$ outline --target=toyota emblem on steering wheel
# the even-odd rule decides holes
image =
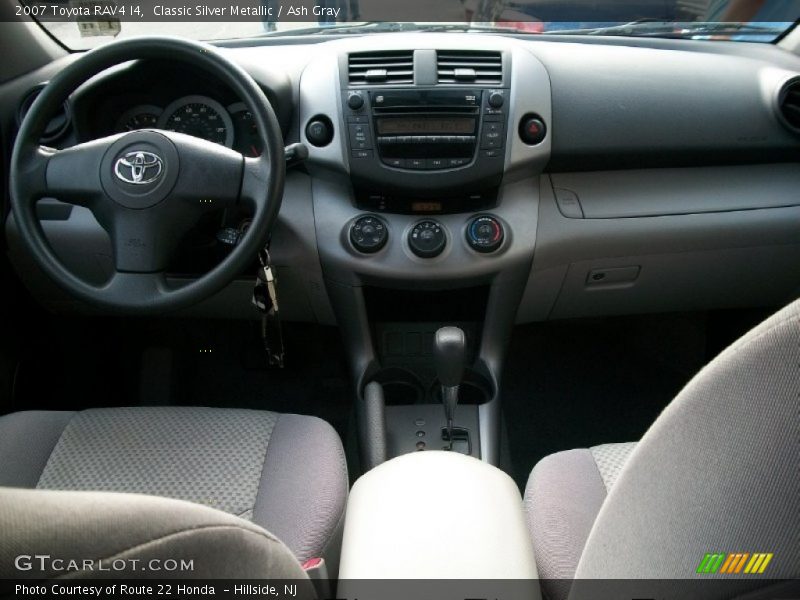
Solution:
[[[114,171],[117,178],[126,183],[137,185],[142,185],[151,183],[155,181],[162,175],[163,169],[163,160],[157,155],[153,153],[144,151],[133,151],[126,154],[117,160],[114,167]]]

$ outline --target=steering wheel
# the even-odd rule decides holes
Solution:
[[[282,199],[285,171],[283,137],[273,109],[262,90],[246,72],[209,45],[170,37],[143,37],[114,42],[86,53],[55,76],[37,97],[20,126],[11,157],[10,184],[12,210],[23,241],[40,267],[58,284],[74,297],[109,310],[126,314],[152,314],[189,306],[217,293],[247,267],[268,238]],[[179,133],[159,130],[139,130],[105,137],[60,150],[44,147],[39,141],[52,114],[76,88],[94,76],[115,65],[137,59],[162,59],[182,61],[205,70],[225,84],[250,108],[264,150],[259,158],[246,157],[221,145]],[[111,238],[115,271],[106,283],[98,286],[85,282],[66,269],[49,246],[36,213],[36,202],[45,196],[89,208]],[[169,286],[165,270],[180,239],[205,213],[242,204],[252,211],[252,223],[231,253],[207,274],[182,286]]]

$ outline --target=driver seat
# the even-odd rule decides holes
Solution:
[[[254,410],[180,407],[97,408],[78,412],[29,411],[0,417],[0,525],[0,577],[7,577],[17,555],[38,549],[56,557],[53,545],[65,553],[62,558],[128,555],[137,547],[144,556],[165,549],[184,557],[187,538],[203,565],[202,577],[304,577],[300,564],[310,559],[325,558],[331,575],[335,575],[348,490],[348,479],[342,443],[333,428],[319,418]],[[235,552],[236,560],[224,560],[225,552]],[[41,578],[52,576],[54,572],[35,572]],[[253,550],[249,559],[242,555]]]

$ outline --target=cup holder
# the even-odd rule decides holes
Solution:
[[[471,369],[466,369],[459,388],[459,405],[479,405],[490,401],[493,395],[491,383],[482,375]],[[432,403],[441,403],[441,388],[438,379],[434,379],[428,388],[427,395],[428,401]]]
[[[442,402],[440,392],[440,385],[437,379],[430,380],[428,385],[415,373],[407,369],[396,367],[390,367],[379,371],[369,380],[380,383],[383,389],[385,404],[389,406],[423,404],[438,404]],[[459,389],[459,405],[479,405],[490,401],[493,395],[493,386],[484,376],[471,369],[466,369]]]
[[[385,404],[388,406],[397,405],[410,405],[422,403],[425,397],[425,389],[423,384],[419,378],[412,372],[408,370],[400,368],[386,368],[378,372],[371,380],[381,384],[383,388]]]

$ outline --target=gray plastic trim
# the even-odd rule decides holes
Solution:
[[[797,136],[784,127],[773,108],[780,82],[800,74],[800,59],[778,49],[752,48],[753,59],[745,55],[748,44],[705,44],[714,47],[705,53],[689,42],[682,42],[669,48],[632,47],[628,45],[533,41],[529,47],[549,72],[552,88],[554,140],[552,149],[554,169],[581,170],[592,164],[617,164],[622,169],[646,160],[660,167],[673,163],[701,164],[705,161],[758,161],[768,152],[797,152]],[[771,50],[775,56],[773,62],[762,58]]]
[[[300,120],[299,124],[300,138],[309,150],[308,164],[313,173],[316,166],[342,173],[349,173],[349,158],[339,90],[339,64],[337,55],[332,52],[321,56],[310,62],[303,72],[300,80],[299,109]],[[317,115],[327,116],[334,125],[333,139],[327,146],[317,147],[309,142],[305,132],[307,123]]]
[[[600,219],[736,211],[800,205],[800,164],[784,163],[730,167],[711,167],[692,169],[653,169],[552,174],[550,178],[555,188],[569,190],[578,196],[585,219]]]
[[[517,316],[517,323],[559,318],[683,310],[703,310],[716,308],[781,305],[800,295],[800,279],[796,266],[800,260],[800,206],[790,206],[683,214],[574,219],[564,217],[558,209],[550,182],[542,177],[539,223],[533,266]],[[639,267],[636,280],[612,285],[587,285],[587,276],[594,269]],[[699,172],[687,176],[682,183],[659,192],[673,198],[692,193],[692,182]],[[759,197],[771,196],[768,178],[743,191],[758,205]],[[625,172],[617,178],[621,195],[624,191]],[[648,201],[646,194],[638,205]]]

